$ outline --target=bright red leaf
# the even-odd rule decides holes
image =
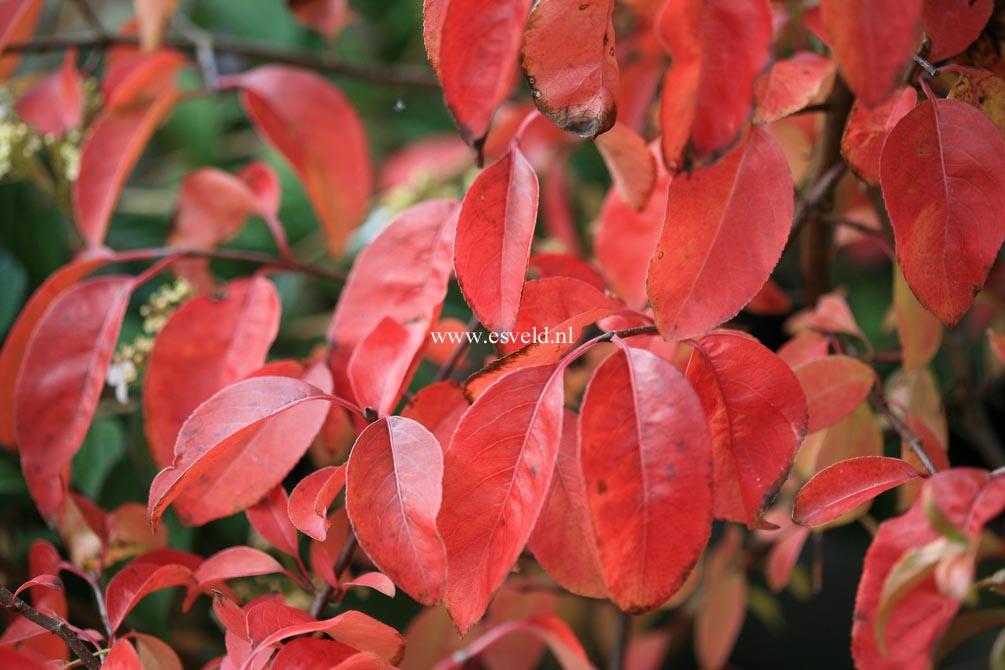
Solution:
[[[227,580],[242,577],[281,573],[287,573],[282,565],[273,557],[259,550],[246,546],[236,546],[221,551],[206,559],[194,572],[194,576],[199,588],[204,590]]]
[[[849,87],[866,106],[874,106],[884,101],[903,79],[908,69],[917,40],[924,0],[899,0],[893,3],[882,0],[822,0],[820,4],[823,28],[842,75]]]
[[[105,597],[108,618],[112,631],[117,631],[124,619],[140,600],[151,593],[175,586],[194,584],[192,573],[188,567],[176,564],[162,564],[135,561],[126,566],[110,580],[105,591]]]
[[[494,112],[512,88],[514,72],[531,0],[513,0],[506,2],[491,0],[452,0],[441,2],[426,0],[425,11],[427,53],[440,80],[447,105],[454,117],[463,138],[480,155]]]
[[[245,377],[262,365],[278,331],[281,306],[275,287],[266,277],[256,276],[231,281],[217,294],[199,296],[185,303],[173,313],[155,340],[144,378],[143,401],[147,442],[155,464],[162,468],[171,464],[175,458],[174,446],[182,425],[198,406],[219,390]]]
[[[797,450],[806,434],[807,416],[806,400],[799,382],[785,363],[755,339],[743,333],[728,331],[715,331],[696,342],[685,373],[701,400],[711,429],[714,489],[714,514],[716,518],[745,523],[750,527],[762,526],[761,518],[787,477]]]
[[[622,611],[637,613],[652,610],[665,602],[681,586],[704,547],[711,531],[712,505],[712,471],[711,438],[701,402],[685,378],[669,362],[647,351],[627,348],[615,352],[596,369],[584,396],[580,419],[583,471],[603,575],[613,601]]]
[[[753,123],[769,123],[790,115],[804,108],[820,96],[825,91],[825,86],[832,82],[835,66],[832,60],[808,51],[799,51],[787,59],[775,62],[768,71],[757,80],[756,87],[757,104]]]
[[[326,238],[329,255],[339,256],[351,231],[362,221],[367,210],[373,179],[365,130],[355,109],[339,90],[313,72],[290,66],[266,65],[224,80],[227,85],[240,88],[242,103],[255,126],[287,161],[299,177],[310,200]]]
[[[589,597],[602,598],[608,594],[602,575],[589,510],[579,451],[579,416],[570,410],[564,410],[562,436],[551,488],[527,545],[541,565],[556,582],[572,592]]]
[[[344,466],[329,466],[316,471],[301,480],[290,494],[288,513],[293,525],[302,532],[317,540],[322,541],[326,538],[329,526],[328,509],[345,486],[346,474]]]
[[[111,649],[103,661],[101,666],[103,670],[144,670],[138,653],[128,639],[120,639],[113,644]]]
[[[274,547],[287,554],[295,556],[299,556],[297,532],[289,517],[287,494],[280,484],[272,489],[257,503],[246,510],[247,517],[252,527],[268,542]]]
[[[347,365],[347,371],[355,402],[362,407],[370,407],[376,410],[379,416],[384,416],[393,411],[406,387],[412,371],[418,362],[417,358],[426,340],[427,332],[426,324],[403,325],[389,317],[384,317],[374,328],[354,349]]]
[[[458,629],[464,634],[482,616],[492,596],[502,583],[528,540],[548,493],[561,435],[563,384],[561,377],[555,377],[553,366],[536,366],[519,370],[503,377],[487,389],[463,416],[445,455],[442,504],[437,524],[447,551],[446,605]]]
[[[66,492],[66,468],[82,444],[98,403],[112,360],[119,333],[135,280],[131,276],[113,275],[86,281],[62,293],[52,304],[39,321],[27,345],[14,394],[15,435],[20,449],[22,469],[33,499],[44,517],[51,518],[59,511]]]
[[[821,526],[839,517],[878,495],[903,483],[923,476],[911,464],[901,459],[878,456],[864,456],[838,462],[820,471],[804,485],[796,498],[793,517],[796,522],[811,527]]]
[[[306,451],[328,413],[330,396],[309,382],[313,380],[309,377],[303,381],[282,377],[255,377],[224,388],[196,409],[182,427],[175,448],[174,463],[160,472],[151,485],[149,512],[152,525],[156,526],[167,506],[172,503],[182,520],[189,525],[197,525],[241,511],[252,505],[282,480]]]
[[[367,427],[360,435],[351,453],[347,470],[346,508],[360,544],[377,567],[414,599],[426,605],[436,604],[442,597],[446,568],[446,560],[443,543],[437,530],[436,519],[440,509],[443,469],[443,451],[435,437],[418,423],[402,417],[389,417]]]
[[[738,141],[752,111],[755,79],[768,64],[772,32],[771,9],[767,0],[740,2],[733,0],[668,0],[662,7],[657,29],[673,60],[663,82],[660,117],[663,155],[666,166],[673,174],[693,164],[706,165],[717,161]]]
[[[608,132],[596,138],[596,145],[607,166],[612,178],[614,188],[622,200],[635,210],[641,212],[646,206],[656,186],[658,174],[663,170],[658,165],[658,160],[649,149],[642,137],[630,128],[622,124],[615,124]]]
[[[958,323],[983,285],[1005,237],[1005,220],[999,214],[1005,207],[1005,142],[990,119],[978,110],[963,102],[939,99],[926,101],[902,119],[888,137],[881,156],[880,170],[883,195],[894,231],[898,263],[908,284],[921,303],[950,327]]]
[[[539,110],[562,129],[583,137],[595,137],[611,129],[615,122],[619,88],[618,65],[615,53],[615,32],[612,20],[615,0],[584,2],[580,0],[538,0],[533,7],[524,37],[521,55],[522,66],[532,91],[532,97]],[[568,35],[575,35],[576,39],[568,39]]]
[[[271,670],[306,670],[310,668],[328,668],[349,658],[358,652],[344,644],[330,640],[305,637],[292,640],[283,646],[272,661]]]
[[[444,452],[450,441],[457,424],[469,405],[463,390],[456,382],[444,381],[429,385],[418,391],[405,406],[402,411],[402,416],[414,420],[434,435]]]
[[[647,291],[661,333],[667,338],[676,340],[699,335],[735,315],[755,295],[771,274],[789,237],[794,207],[792,182],[788,164],[782,151],[765,131],[755,127],[744,142],[713,167],[677,177],[670,185],[666,219],[648,270]],[[726,284],[721,279],[727,276],[731,279]]]
[[[454,250],[454,265],[458,281],[465,298],[480,321],[488,330],[499,331],[510,330],[515,322],[527,271],[537,214],[538,198],[538,182],[535,171],[515,144],[509,152],[482,172],[469,189],[464,199],[458,222]]]

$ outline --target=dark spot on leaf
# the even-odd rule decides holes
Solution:
[[[580,11],[585,10],[589,7],[589,4],[587,3],[583,3],[585,4],[580,4],[578,8]]]
[[[674,478],[676,475],[676,470],[674,466],[672,465],[667,465],[666,470],[666,476],[669,478]]]
[[[598,480],[597,485],[597,489],[598,493],[602,495],[606,493],[608,489],[606,481],[602,480]]]
[[[537,475],[537,468],[534,466],[530,466],[530,473],[532,477],[536,477]]]

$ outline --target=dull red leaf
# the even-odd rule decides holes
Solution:
[[[681,585],[705,546],[711,530],[712,506],[712,474],[711,439],[701,402],[685,378],[670,363],[649,351],[625,348],[612,354],[596,369],[584,396],[580,419],[582,468],[604,577],[613,602],[623,611],[637,613],[652,610],[665,602]]]
[[[463,138],[480,155],[494,112],[512,88],[513,76],[531,0],[513,0],[506,2],[491,0],[451,0],[447,2],[426,1],[424,15],[427,52],[440,80],[447,105],[454,117]]]
[[[347,0],[288,0],[288,4],[295,17],[303,24],[316,30],[329,39],[337,35],[345,25],[349,15],[349,9]]]
[[[931,41],[931,48],[926,58],[933,62],[954,56],[963,51],[976,40],[992,15],[995,0],[923,0],[922,18],[924,31]]]
[[[566,409],[563,414],[562,438],[550,490],[527,546],[541,565],[556,582],[573,593],[589,597],[602,598],[607,596],[607,589],[602,576],[589,510],[579,451],[579,415]]]
[[[903,367],[908,370],[926,366],[932,360],[939,349],[942,339],[942,325],[936,316],[925,309],[910,290],[899,268],[894,267],[893,294],[893,314],[901,347]]]
[[[417,422],[401,417],[388,417],[367,427],[359,436],[350,455],[346,475],[346,508],[360,544],[377,567],[414,599],[423,604],[432,605],[442,598],[446,569],[446,558],[443,543],[437,530],[436,521],[440,508],[443,473],[443,451],[435,437]]]
[[[1005,207],[1005,142],[988,117],[968,104],[953,100],[939,99],[924,102],[902,119],[888,136],[880,161],[880,171],[883,194],[895,235],[897,260],[908,284],[921,303],[950,328],[959,322],[985,281],[1005,236],[1005,221],[999,214]]]
[[[710,552],[703,577],[706,591],[704,601],[695,619],[695,654],[702,668],[720,668],[725,667],[741,630],[746,615],[748,586],[746,574],[737,564],[739,550],[738,535],[730,534]]]
[[[515,322],[527,271],[537,214],[539,188],[536,173],[515,144],[509,152],[478,175],[465,196],[458,221],[454,249],[454,265],[458,282],[465,298],[479,320],[489,330],[498,331],[511,330]]]
[[[775,62],[768,71],[759,78],[756,83],[757,105],[752,122],[761,124],[775,121],[790,115],[804,108],[820,96],[828,84],[832,82],[835,66],[832,60],[808,51],[799,51],[787,59]]]
[[[143,670],[140,658],[136,650],[128,639],[119,639],[112,646],[109,652],[103,661],[101,666],[103,670]]]
[[[917,92],[909,86],[902,86],[878,106],[870,107],[857,100],[851,111],[841,139],[841,152],[856,175],[870,185],[878,185],[880,181],[880,157],[883,146],[889,133],[917,104]]]
[[[66,54],[61,68],[39,79],[17,100],[16,109],[18,116],[40,134],[63,134],[70,130],[79,128],[83,120],[84,104],[82,81],[76,66],[76,49],[69,49]]]
[[[339,256],[350,233],[362,220],[367,210],[373,179],[365,129],[354,108],[341,92],[331,84],[312,72],[299,68],[281,65],[267,65],[226,79],[226,84],[240,88],[242,103],[255,126],[287,161],[300,178],[324,232],[330,256]]]
[[[663,5],[656,28],[674,60],[663,81],[660,118],[662,129],[662,150],[665,163],[672,174],[693,164],[704,165],[717,161],[737,142],[752,111],[755,79],[769,62],[772,29],[771,8],[766,0],[739,2],[732,0],[669,0]]]
[[[518,370],[499,379],[482,394],[460,420],[444,459],[443,496],[437,524],[447,551],[447,574],[445,602],[458,629],[464,633],[482,616],[492,596],[502,583],[528,540],[548,492],[560,442],[563,383],[553,366],[537,366]]]
[[[109,581],[105,591],[105,596],[108,618],[112,631],[117,631],[124,619],[140,600],[150,593],[175,586],[183,585],[188,586],[194,584],[192,571],[184,565],[136,561],[126,566]]]
[[[820,471],[803,486],[796,498],[792,517],[797,523],[812,527],[821,526],[841,516],[882,493],[910,480],[924,476],[912,465],[902,459],[879,456],[864,456],[837,462]]]
[[[272,661],[271,670],[306,670],[310,668],[328,668],[333,664],[339,663],[353,656],[357,653],[354,649],[336,641],[306,637],[292,640],[281,648]]]
[[[646,207],[656,186],[658,173],[663,171],[657,166],[658,160],[649,149],[643,138],[630,128],[622,124],[615,124],[604,134],[596,138],[596,145],[607,166],[612,178],[614,188],[622,200],[633,209],[640,212]]]
[[[177,8],[177,0],[134,0],[134,4],[141,49],[145,51],[151,51],[159,47],[166,28]]]
[[[601,291],[607,290],[606,284],[601,274],[590,262],[570,253],[543,252],[531,255],[529,267],[531,275],[537,278],[566,277],[577,279],[586,283]]]
[[[0,54],[9,43],[17,43],[26,41],[33,35],[37,23],[45,4],[45,0],[11,0],[0,5]],[[0,81],[4,81],[16,70],[21,58],[21,54],[14,53],[0,57]]]
[[[912,53],[915,48],[924,0],[901,0],[897,2],[886,2],[882,0],[822,0],[820,4],[822,24],[842,75],[849,87],[866,106],[874,106],[884,101],[902,80],[912,59]]]
[[[794,207],[792,182],[788,164],[780,148],[763,129],[754,128],[747,139],[715,166],[677,177],[670,185],[666,219],[648,270],[647,289],[658,327],[665,338],[677,340],[699,335],[735,315],[762,287],[776,265],[790,233]],[[724,284],[721,280],[725,275],[731,280]]]
[[[329,526],[328,509],[336,497],[345,486],[346,480],[345,466],[329,466],[313,472],[299,482],[290,495],[288,511],[290,520],[300,531],[317,540],[322,541],[326,538]]]
[[[114,275],[86,281],[62,293],[51,305],[39,321],[27,345],[14,393],[15,432],[21,455],[22,469],[32,497],[44,517],[51,518],[59,511],[66,493],[68,466],[81,445],[96,409],[112,360],[119,333],[135,280],[132,276]]]
[[[505,622],[488,631],[467,647],[452,654],[449,658],[442,660],[434,666],[434,670],[459,670],[470,659],[482,653],[501,640],[516,633],[529,633],[545,642],[558,661],[560,667],[564,670],[592,670],[593,667],[585,651],[573,632],[563,620],[554,615],[544,614],[525,620]]]
[[[686,375],[700,398],[711,429],[714,490],[714,516],[719,519],[741,522],[752,528],[763,524],[761,518],[787,477],[797,450],[806,434],[807,424],[806,400],[799,382],[787,364],[752,337],[739,332],[716,331],[697,341],[687,366]]]
[[[171,464],[175,458],[174,446],[182,425],[198,406],[219,390],[243,378],[261,366],[278,331],[281,306],[273,283],[262,275],[230,281],[217,295],[201,295],[185,303],[173,313],[155,340],[144,377],[143,402],[148,447],[156,465],[162,468]]]
[[[134,632],[129,635],[134,640],[143,670],[183,670],[182,664],[173,648],[158,638],[141,633]]]
[[[865,558],[862,578],[858,587],[852,633],[852,653],[859,670],[926,670],[931,668],[931,654],[942,633],[959,608],[959,601],[941,592],[932,576],[927,577],[899,599],[889,612],[884,630],[886,654],[882,653],[876,634],[876,623],[885,580],[907,551],[927,544],[942,537],[932,526],[925,508],[925,495],[921,495],[905,515],[881,523]],[[977,469],[956,469],[937,474],[927,481],[925,487],[944,518],[968,537],[976,539],[985,524],[1000,514],[1005,504],[1005,479]]]
[[[876,373],[867,365],[856,359],[842,355],[835,355],[811,360],[794,368],[794,372],[804,391],[807,403],[809,418],[807,434],[811,434],[819,430],[833,425],[850,414],[866,399],[876,380]]]
[[[252,505],[282,480],[306,451],[327,415],[331,396],[309,382],[317,380],[308,375],[304,381],[283,377],[255,377],[226,387],[198,407],[181,428],[174,451],[174,463],[160,472],[152,483],[148,509],[152,525],[156,526],[167,506],[173,503],[181,519],[189,525],[197,525],[241,511]]]
[[[268,542],[274,547],[292,556],[299,556],[299,551],[296,530],[289,517],[287,495],[282,485],[277,485],[272,489],[257,503],[245,511],[252,527]]]
[[[273,557],[259,550],[246,546],[236,546],[221,551],[207,558],[193,573],[199,589],[205,590],[227,580],[242,577],[281,573],[288,574],[281,564]]]
[[[426,339],[427,324],[403,325],[389,317],[384,317],[364,339],[354,348],[347,365],[347,371],[355,402],[361,407],[375,408],[379,416],[385,416],[394,409],[406,388]]]
[[[611,129],[615,122],[619,88],[618,65],[615,53],[615,32],[612,20],[614,0],[586,2],[579,0],[538,0],[533,6],[524,36],[521,57],[522,66],[532,91],[532,98],[540,111],[562,129],[583,137],[593,138]],[[576,39],[568,39],[568,35],[575,35]]]
[[[457,424],[469,405],[463,390],[455,381],[442,381],[427,386],[417,392],[403,409],[402,416],[414,420],[432,433],[444,451],[449,444]]]

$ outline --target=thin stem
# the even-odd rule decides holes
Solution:
[[[344,282],[347,276],[339,271],[289,258],[284,258],[258,252],[235,249],[196,249],[180,247],[159,247],[115,252],[112,259],[117,262],[125,262],[145,260],[172,255],[213,259],[241,261],[298,272],[337,282]]]
[[[343,76],[388,86],[400,86],[433,89],[438,88],[438,82],[425,66],[401,66],[391,67],[378,64],[350,63],[318,55],[275,48],[243,40],[215,35],[212,39],[214,52],[242,56],[251,60],[263,62],[283,63],[311,69],[329,74]],[[81,49],[105,49],[116,46],[138,46],[137,37],[118,35],[55,35],[35,38],[29,41],[6,45],[3,51],[26,53],[64,50],[73,47]],[[162,41],[162,45],[195,54],[198,48],[189,39],[167,36]]]
[[[622,670],[630,635],[631,619],[630,615],[618,609],[615,630],[615,637],[610,652],[608,663],[608,670]]]
[[[334,573],[337,580],[341,580],[342,574],[349,568],[359,543],[354,532],[350,529],[349,534],[334,565]],[[326,583],[324,588],[317,594],[310,610],[310,615],[317,620],[323,613],[325,608],[341,589],[337,589],[331,583]]]
[[[101,587],[96,578],[89,576],[86,580],[90,585],[95,597],[101,619],[106,632],[107,638],[110,645],[113,639],[115,631],[112,628],[108,614],[104,596]]]
[[[56,635],[63,640],[86,667],[90,670],[100,670],[101,662],[87,647],[83,640],[61,620],[44,614],[19,598],[14,597],[13,592],[0,585],[0,604],[7,608],[15,610],[27,619]]]
[[[927,471],[931,474],[936,474],[938,470],[924,448],[922,439],[916,435],[898,415],[891,409],[889,405],[879,392],[874,390],[869,397],[870,403],[875,410],[886,419],[889,424],[900,436],[908,447],[919,459]]]

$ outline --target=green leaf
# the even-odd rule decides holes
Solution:
[[[5,249],[0,248],[0,285],[3,289],[0,293],[0,334],[6,333],[25,300],[28,280],[27,271],[19,261]]]
[[[99,496],[105,480],[124,452],[124,434],[120,424],[115,418],[100,418],[95,421],[89,430],[81,448],[74,458],[72,469],[73,482],[88,498],[95,499]]]

